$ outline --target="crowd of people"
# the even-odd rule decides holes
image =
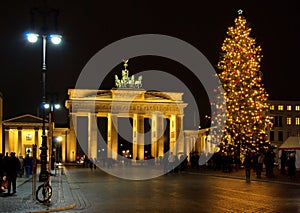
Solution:
[[[222,172],[229,173],[234,171],[238,171],[240,168],[244,168],[246,172],[246,177],[250,178],[250,170],[253,170],[255,173],[257,178],[261,178],[264,171],[266,177],[274,177],[275,157],[274,150],[270,149],[264,152],[247,152],[243,158],[238,157],[240,156],[227,154],[226,152],[221,152],[215,153],[211,159],[203,166],[199,166],[199,163],[198,163],[200,155],[196,152],[191,153],[189,160],[187,155],[183,154],[175,155],[171,152],[159,158],[159,161],[155,163],[158,165],[163,165],[165,173],[178,173],[187,169],[187,168],[196,169],[203,168],[201,167],[210,168],[215,170],[221,170]],[[283,152],[281,156],[281,174],[287,174],[292,178],[296,178],[295,153],[287,153],[289,154]],[[82,162],[83,167],[89,167],[91,170],[96,168],[96,164],[98,163],[105,167],[110,168],[112,167],[113,163],[112,164],[113,159],[103,159],[98,162],[97,159],[89,158],[88,159],[85,155],[77,158],[77,163]],[[124,159],[124,165],[126,166],[130,164],[130,159]],[[146,164],[148,159],[145,160]]]
[[[15,194],[16,192],[16,180],[21,168],[21,165],[19,159],[15,156],[15,152],[11,152],[9,157],[8,152],[4,157],[2,153],[0,156],[1,161],[0,164],[0,169],[1,183],[0,185],[2,186],[3,185],[3,181],[6,181],[3,177],[6,177],[7,180],[7,194],[11,195],[11,188],[12,190],[12,194]],[[2,190],[3,192],[3,188],[1,187],[1,192]]]
[[[233,155],[229,155],[225,153],[215,153],[213,157],[210,160],[208,164],[215,170],[220,170],[223,172],[231,172],[240,168],[245,168],[246,172],[246,177],[250,175],[249,172],[252,169],[256,174],[256,178],[261,178],[262,172],[265,171],[265,177],[274,177],[275,157],[275,153],[270,149],[265,152],[246,152],[243,159],[241,160],[237,156]],[[281,174],[287,174],[291,178],[296,178],[295,153],[282,152],[280,159],[280,164]]]
[[[27,176],[28,178],[31,173],[32,169],[32,158],[30,158],[28,153],[24,159],[21,155],[18,159],[15,152],[11,152],[9,155],[8,151],[4,156],[1,152],[0,155],[0,192],[3,193],[7,188],[7,193],[8,195],[12,195],[16,193],[16,183],[17,177],[18,177],[22,178],[25,172],[26,178]]]

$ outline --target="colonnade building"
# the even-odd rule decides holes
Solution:
[[[195,144],[198,139],[198,130],[194,131],[183,131],[183,124],[184,108],[188,105],[182,101],[182,93],[158,92],[141,90],[123,89],[99,90],[79,90],[69,89],[69,99],[66,103],[66,107],[69,109],[71,118],[69,135],[76,139],[83,151],[90,157],[95,158],[107,157],[117,160],[118,156],[130,153],[130,158],[138,160],[143,160],[148,157],[155,157],[163,156],[165,152],[169,151],[175,154],[188,154],[192,151]],[[121,128],[126,130],[125,137],[119,132],[122,132]],[[71,147],[75,147],[74,143]]]
[[[183,130],[183,124],[184,110],[188,104],[183,101],[183,93],[177,92],[167,92],[147,91],[142,88],[142,77],[140,76],[135,80],[134,76],[128,76],[127,61],[125,62],[121,80],[116,75],[115,84],[115,88],[108,90],[74,89],[68,89],[68,99],[65,103],[65,107],[69,110],[69,117],[70,119],[68,128],[58,128],[52,123],[46,123],[46,133],[48,137],[48,147],[53,147],[53,152],[58,154],[59,161],[66,162],[75,162],[78,155],[85,155],[89,158],[111,158],[117,160],[119,155],[136,160],[141,160],[162,157],[168,150],[179,157],[183,154],[197,153],[199,154],[204,150],[212,153],[215,151],[216,145],[210,142],[208,134],[209,129],[197,130]],[[18,156],[24,156],[31,153],[31,148],[34,143],[39,148],[42,143],[42,118],[28,114],[3,121],[5,132],[5,145],[4,152],[16,152]],[[40,154],[38,148],[37,159]]]
[[[70,113],[70,128],[56,128],[53,123],[46,122],[46,133],[48,137],[48,147],[53,146],[55,152],[59,152],[61,162],[74,162],[77,155],[85,155],[96,159],[107,158],[118,159],[118,155],[126,156],[136,160],[142,160],[148,157],[156,157],[163,156],[165,152],[170,151],[177,155],[195,153],[201,153],[203,149],[214,150],[207,142],[208,138],[208,129],[196,130],[183,130],[183,124],[184,108],[188,105],[182,101],[182,93],[160,92],[141,90],[118,89],[102,90],[70,89],[68,92],[69,98],[66,102],[66,106]],[[38,148],[42,145],[42,118],[27,114],[3,121],[5,135],[4,140],[4,152],[10,152],[14,151],[19,156],[24,156],[32,153],[32,145],[35,144]],[[39,149],[38,150],[37,158],[39,159]],[[122,135],[122,131],[126,136]]]

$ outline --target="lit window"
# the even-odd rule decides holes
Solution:
[[[296,105],[295,108],[296,111],[300,111],[300,105]]]
[[[295,123],[296,125],[300,125],[300,117],[296,117],[295,119]]]
[[[275,109],[274,105],[270,105],[270,110],[274,110]]]
[[[286,119],[287,125],[291,125],[292,121],[291,117],[287,117],[287,121]]]
[[[26,134],[26,140],[30,141],[31,139],[32,141],[32,134]]]
[[[283,105],[278,105],[278,109],[279,111],[283,111]]]
[[[289,105],[287,107],[287,111],[291,111],[292,107],[293,106]]]

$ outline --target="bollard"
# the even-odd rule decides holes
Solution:
[[[57,166],[55,166],[55,176],[59,174],[58,173],[59,167]]]

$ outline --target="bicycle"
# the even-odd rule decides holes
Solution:
[[[47,180],[48,181],[46,181],[38,187],[37,191],[36,192],[36,199],[41,203],[43,203],[49,201],[52,195],[52,188],[49,182],[49,180],[50,176],[49,175]]]

